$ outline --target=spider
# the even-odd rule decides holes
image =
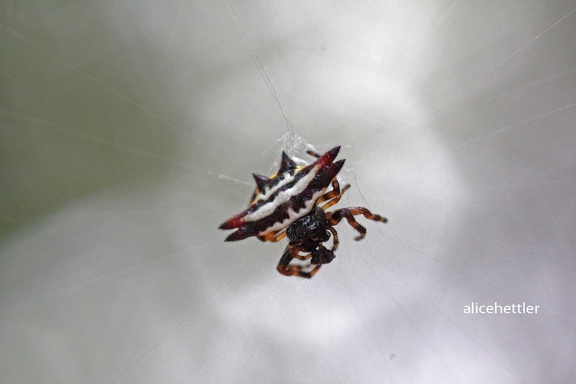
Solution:
[[[366,229],[355,220],[354,215],[361,215],[371,220],[386,223],[387,218],[372,213],[364,207],[351,207],[330,211],[326,210],[340,201],[343,194],[351,187],[348,183],[341,189],[336,177],[346,160],[334,161],[340,150],[340,145],[321,155],[310,150],[306,153],[318,159],[308,166],[299,166],[283,152],[279,171],[270,177],[254,174],[256,186],[247,209],[229,219],[220,225],[220,229],[236,229],[224,241],[238,241],[255,235],[261,241],[277,242],[288,236],[288,243],[276,269],[283,275],[311,278],[316,274],[322,265],[330,263],[335,257],[334,252],[339,245],[338,235],[335,226],[344,218],[359,234],[354,240],[360,240],[365,237]],[[333,237],[332,245],[329,249],[323,244]],[[307,261],[307,265],[292,261],[294,259]],[[329,185],[333,188],[326,192]]]

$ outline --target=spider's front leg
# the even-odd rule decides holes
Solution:
[[[333,189],[323,195],[317,200],[316,205],[328,200],[332,200],[324,204],[321,208],[325,210],[330,207],[339,202],[343,194],[350,188],[349,184],[345,185],[340,191],[340,185],[336,178],[334,178],[331,183],[332,188]]]
[[[371,213],[368,209],[361,207],[352,207],[340,209],[326,214],[332,226],[337,225],[345,217],[349,224],[361,234],[353,239],[358,241],[365,237],[366,232],[366,228],[359,224],[353,216],[362,214],[368,219],[385,223],[389,220],[382,216],[375,214]]]
[[[300,260],[309,260],[312,256],[311,254],[305,255],[300,255],[298,249],[295,247],[287,246],[287,247],[277,266],[277,269],[281,274],[289,276],[297,276],[305,278],[310,278],[314,276],[320,268],[322,266],[319,264],[312,269],[308,271],[306,270],[310,265],[302,265],[290,264],[293,259],[296,258]]]
[[[264,242],[268,241],[273,242],[277,242],[286,237],[286,232],[285,230],[281,230],[279,231],[267,233],[266,235],[258,235],[257,238],[262,241]]]

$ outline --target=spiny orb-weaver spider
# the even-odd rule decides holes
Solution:
[[[354,215],[364,215],[367,219],[387,223],[387,218],[372,213],[364,207],[354,207],[344,208],[333,211],[325,211],[330,207],[337,203],[350,185],[346,185],[341,189],[336,177],[346,160],[334,161],[340,149],[340,145],[321,155],[309,149],[308,154],[317,158],[311,165],[299,166],[283,152],[279,170],[269,178],[258,174],[253,174],[257,186],[252,195],[249,207],[220,225],[220,229],[238,229],[227,237],[224,241],[238,241],[255,235],[261,241],[277,242],[287,236],[289,241],[277,267],[280,274],[312,278],[323,264],[329,264],[335,257],[334,251],[338,248],[338,236],[335,227],[343,218],[360,233],[354,240],[361,240],[366,235],[366,229],[355,220]],[[328,249],[322,244],[330,239],[333,234],[332,248]],[[290,263],[295,259],[309,261],[306,265]],[[326,193],[329,184],[333,188]]]

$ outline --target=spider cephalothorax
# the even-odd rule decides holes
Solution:
[[[354,215],[361,214],[373,221],[387,222],[386,218],[371,213],[368,209],[361,207],[345,208],[326,213],[326,209],[337,203],[350,185],[345,185],[341,191],[336,176],[342,167],[345,160],[334,161],[340,149],[338,145],[322,155],[310,150],[306,152],[318,159],[308,166],[299,166],[283,152],[279,171],[269,178],[261,175],[253,174],[257,185],[247,209],[229,219],[220,225],[220,229],[238,229],[227,237],[226,241],[241,240],[251,236],[256,236],[262,241],[276,242],[288,235],[289,243],[277,267],[278,271],[283,274],[310,278],[317,272],[321,265],[330,263],[335,257],[334,252],[338,245],[338,236],[334,227],[344,218],[361,234],[354,239],[359,240],[365,236],[366,229],[355,220]],[[308,261],[309,265],[291,264],[294,258]],[[332,247],[328,249],[323,244],[333,235]],[[333,188],[326,193],[329,184]],[[300,255],[299,251],[309,253]]]
[[[286,234],[289,240],[289,246],[296,248],[303,252],[308,252],[311,254],[310,263],[316,265],[330,263],[335,257],[333,252],[334,248],[329,250],[321,244],[331,239],[329,230],[330,224],[326,218],[326,213],[320,208],[317,205],[312,211],[305,216],[297,220],[286,229]]]

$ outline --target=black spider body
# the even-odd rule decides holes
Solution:
[[[299,219],[293,223],[287,228],[286,233],[289,240],[289,246],[294,247],[303,252],[309,252],[312,256],[309,263],[316,265],[330,263],[335,257],[333,251],[326,248],[321,244],[330,239],[330,233],[328,229],[330,225],[323,210],[316,206],[315,209],[305,216]]]
[[[310,213],[291,224],[286,230],[287,237],[288,237],[290,246],[299,246],[303,252],[311,252],[316,248],[318,244],[329,240],[330,234],[327,229],[327,224],[326,215],[324,211],[316,206]]]

